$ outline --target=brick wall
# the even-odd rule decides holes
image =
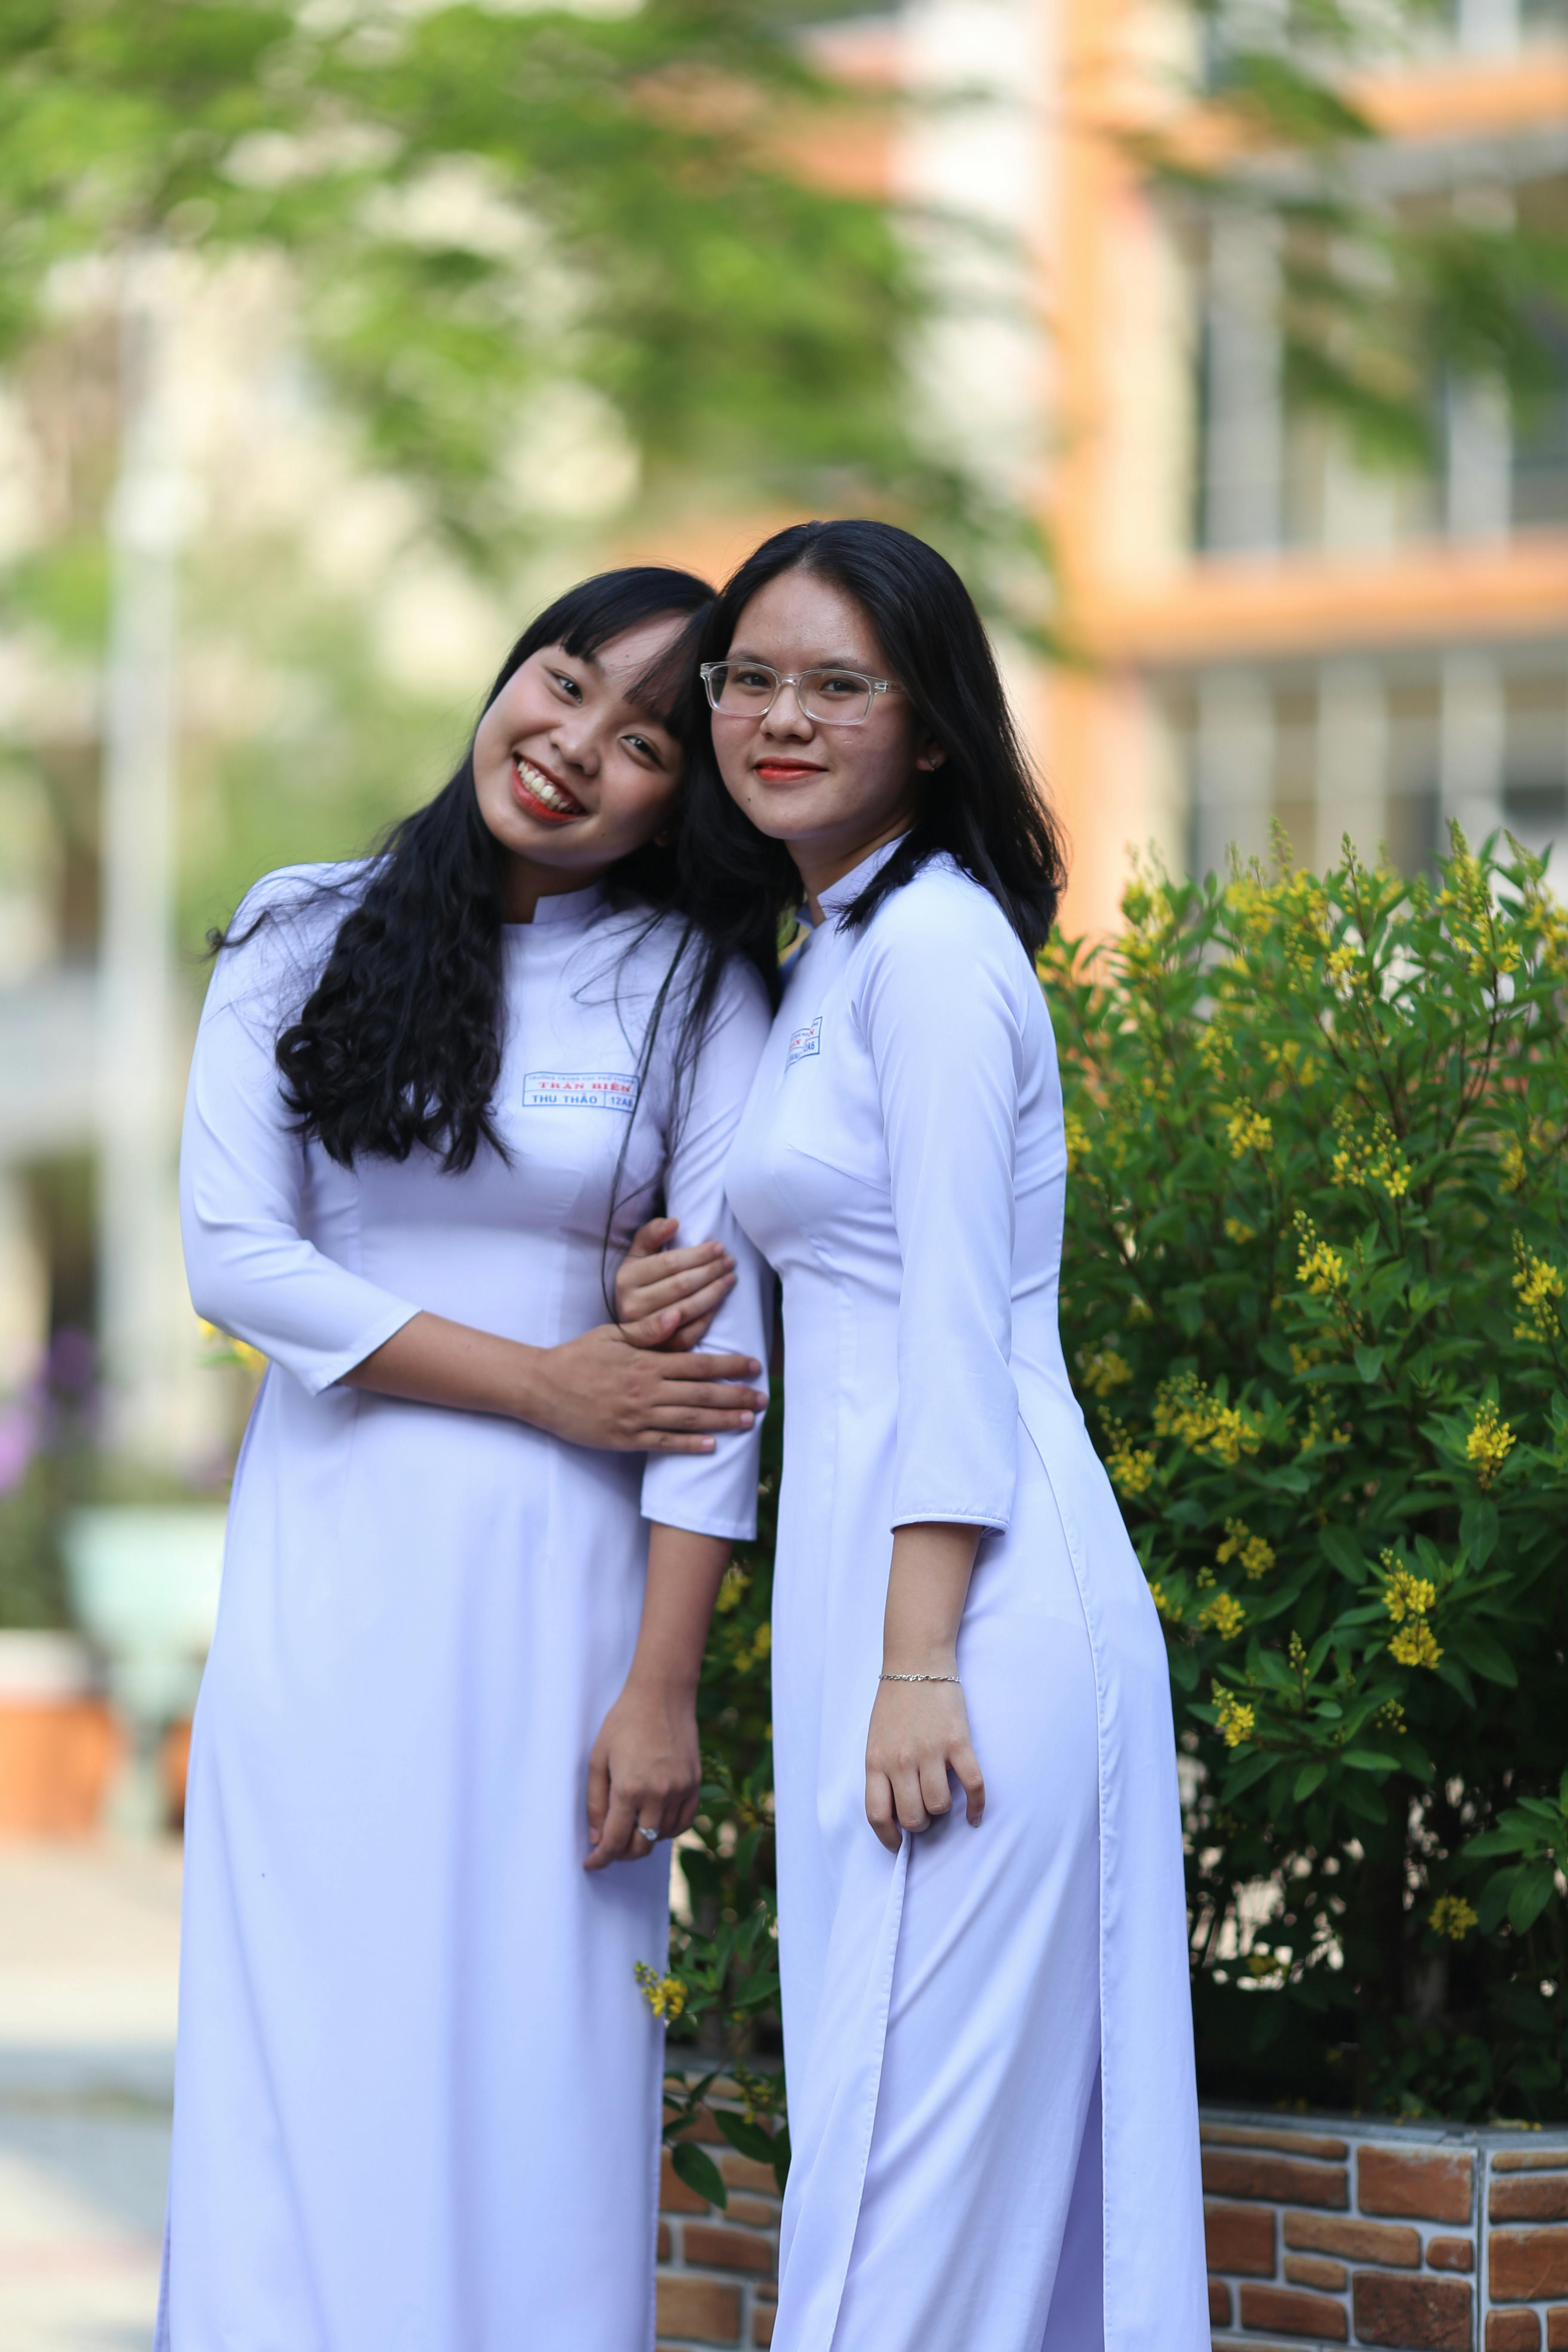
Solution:
[[[1530,2131],[1278,2116],[1256,2110],[1206,2110],[1202,2126],[1211,2312],[1215,2348],[1251,2347],[1254,2352],[1324,2352],[1341,2346],[1390,2347],[1390,2352],[1568,2352],[1568,2126]],[[701,2131],[730,2188],[728,2212],[717,2214],[678,2180],[665,2155],[658,2252],[658,2336],[660,2352],[753,2352],[772,2340],[779,2202],[771,2171],[723,2146],[710,2123]]]
[[[666,2150],[662,2166],[657,2285],[657,2331],[659,2352],[707,2352],[718,2346],[729,2352],[752,2352],[770,2344],[773,2330],[780,2202],[773,2171],[723,2145],[716,2127],[705,2116],[692,2136],[703,2139],[727,2183],[728,2208],[718,2212],[679,2181]]]
[[[1251,2344],[1259,2352],[1313,2352],[1345,2345],[1398,2347],[1400,2352],[1568,2352],[1568,2127],[1540,2132],[1267,2116],[1255,2111],[1207,2111],[1202,2127],[1211,2309],[1215,2347]]]

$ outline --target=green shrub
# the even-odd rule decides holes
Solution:
[[[1064,1257],[1063,1344],[1164,1622],[1183,1752],[1200,2074],[1208,2094],[1477,2116],[1568,2112],[1563,1979],[1568,1961],[1568,916],[1545,894],[1537,863],[1475,858],[1458,836],[1434,886],[1348,862],[1323,879],[1281,866],[1199,887],[1142,880],[1125,898],[1126,931],[1100,955],[1053,947],[1041,966],[1062,1053],[1071,1171]]]
[[[1126,895],[1124,933],[1098,951],[1054,943],[1040,966],[1060,1045],[1070,1159],[1061,1325],[1070,1368],[1165,1623],[1183,1768],[1200,2081],[1205,2095],[1472,2116],[1568,2114],[1563,1981],[1568,1964],[1568,920],[1529,859],[1475,858],[1458,839],[1434,886],[1348,862],[1322,879],[1280,867],[1194,886],[1143,880]],[[716,1626],[703,1680],[704,1739],[712,1753],[698,1852],[686,1859],[694,1922],[677,1927],[666,2004],[676,2008],[682,2102],[722,2063],[741,2063],[750,2117],[715,2113],[731,2140],[777,2127],[782,2086],[743,2071],[777,2048],[764,1642],[773,1454],[769,1454],[763,1536]]]

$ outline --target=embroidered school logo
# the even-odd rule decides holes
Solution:
[[[817,1055],[820,1052],[820,1036],[823,1016],[818,1015],[810,1023],[796,1029],[789,1039],[786,1067],[807,1056]]]
[[[532,1108],[608,1110],[629,1115],[636,1108],[641,1080],[636,1076],[600,1073],[569,1074],[539,1071],[525,1075],[522,1107]]]

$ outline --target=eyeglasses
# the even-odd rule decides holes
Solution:
[[[875,679],[851,669],[815,668],[793,675],[781,674],[764,662],[708,662],[700,668],[711,708],[721,715],[759,719],[772,709],[783,687],[793,687],[801,715],[815,721],[845,725],[864,724],[871,714],[876,698],[890,690],[892,680]]]

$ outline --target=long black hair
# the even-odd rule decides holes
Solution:
[[[347,1167],[362,1153],[404,1161],[417,1146],[437,1154],[450,1172],[470,1168],[482,1142],[506,1155],[491,1113],[502,1057],[503,854],[477,803],[471,737],[466,755],[441,792],[389,832],[371,863],[368,880],[323,887],[347,890],[351,902],[303,1007],[279,1032],[275,1049],[286,1101],[302,1132]],[[487,709],[529,656],[549,645],[583,658],[637,625],[666,614],[686,615],[688,625],[668,656],[649,667],[637,689],[649,709],[688,748],[694,733],[695,637],[714,592],[691,572],[644,565],[605,572],[579,583],[540,614],[511,648],[481,709]],[[686,915],[647,1031],[645,1058],[682,966],[682,1028],[677,1065],[689,1060],[710,1013],[725,961],[741,940],[721,945],[701,933],[686,908],[674,849],[651,841],[614,866],[605,879],[614,903],[647,908],[650,928],[667,914]],[[748,948],[766,978],[768,959],[753,923]],[[215,947],[237,944],[254,927],[215,939]]]
[[[733,573],[701,626],[698,658],[716,661],[727,656],[744,606],[770,582],[791,570],[805,570],[838,586],[861,605],[923,730],[943,748],[946,761],[923,781],[914,825],[839,919],[857,929],[932,856],[944,851],[995,899],[1031,955],[1044,944],[1066,882],[1063,836],[1022,747],[984,625],[961,578],[942,555],[915,536],[881,520],[845,520],[795,524],[765,541]],[[761,911],[775,930],[801,898],[800,879],[786,845],[760,834],[731,799],[720,773],[708,729],[689,758],[679,850],[689,903],[714,937],[743,943]]]

